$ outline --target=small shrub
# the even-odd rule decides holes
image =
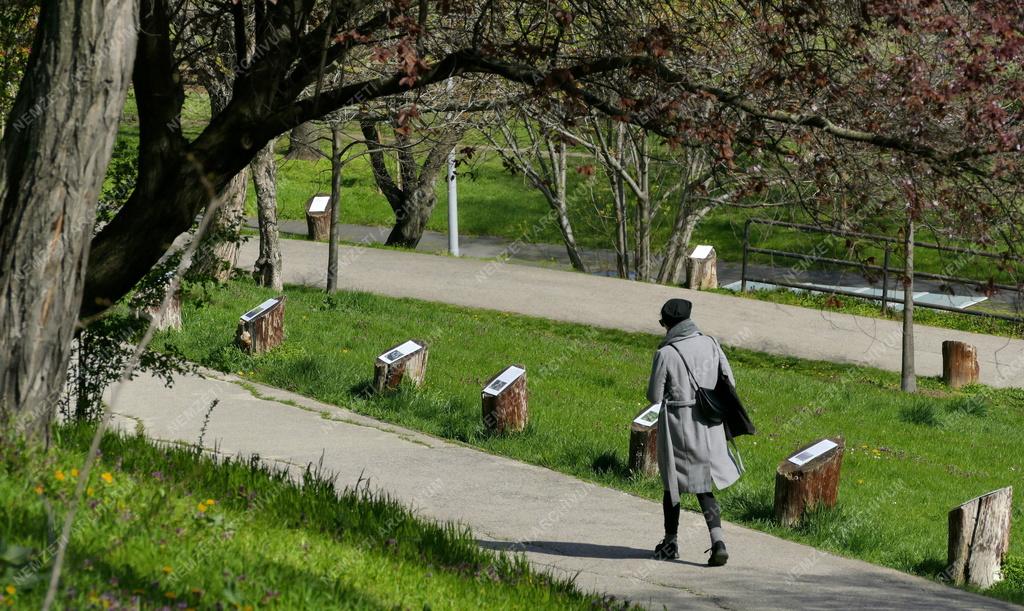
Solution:
[[[931,401],[918,401],[901,409],[900,414],[901,419],[909,423],[933,427],[939,426],[941,423],[940,415],[935,403]]]
[[[983,417],[988,414],[989,401],[986,397],[979,395],[960,398],[954,400],[946,406],[949,412],[978,417]]]

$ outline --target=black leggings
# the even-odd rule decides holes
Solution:
[[[709,530],[716,527],[721,527],[721,510],[712,492],[695,494]],[[680,503],[673,504],[669,492],[665,490],[663,498],[664,526],[666,535],[673,536],[677,535],[680,513]]]

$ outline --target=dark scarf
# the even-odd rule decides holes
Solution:
[[[665,337],[659,345],[660,348],[676,341],[684,339],[700,333],[700,329],[692,319],[685,319],[672,327],[668,330]]]

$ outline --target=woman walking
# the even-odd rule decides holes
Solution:
[[[659,469],[664,488],[663,502],[665,537],[655,548],[655,558],[668,560],[678,558],[677,536],[680,512],[680,494],[688,493],[696,495],[710,533],[711,545],[708,565],[722,567],[728,560],[721,524],[721,512],[713,493],[713,486],[723,490],[740,478],[742,468],[728,451],[725,428],[721,422],[713,424],[697,409],[694,383],[705,389],[715,389],[721,371],[731,385],[735,386],[734,377],[726,357],[716,340],[702,334],[690,318],[692,303],[683,299],[671,299],[662,306],[660,324],[668,331],[655,354],[648,389],[648,400],[662,404],[658,422],[657,451]]]

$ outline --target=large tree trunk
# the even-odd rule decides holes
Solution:
[[[304,160],[313,161],[317,160],[321,157],[317,140],[318,136],[318,131],[317,126],[312,120],[299,125],[292,129],[290,133],[289,146],[285,156],[285,160]]]
[[[250,165],[256,194],[259,231],[260,235],[259,256],[254,266],[253,275],[257,284],[279,291],[283,290],[282,264],[277,217],[276,166],[274,154],[274,145],[276,140],[271,140],[257,155]]]
[[[102,3],[73,0],[55,0],[43,4],[36,40],[0,146],[0,293],[0,354],[4,355],[0,369],[0,431],[12,436],[23,433],[30,438],[45,438],[65,377],[79,310],[97,199],[105,175],[135,56],[138,10],[133,0],[112,0]]]
[[[415,249],[421,239],[437,201],[434,181],[420,185],[414,191],[403,191],[404,195],[401,208],[396,214],[396,218],[394,226],[386,241],[387,245]]]

